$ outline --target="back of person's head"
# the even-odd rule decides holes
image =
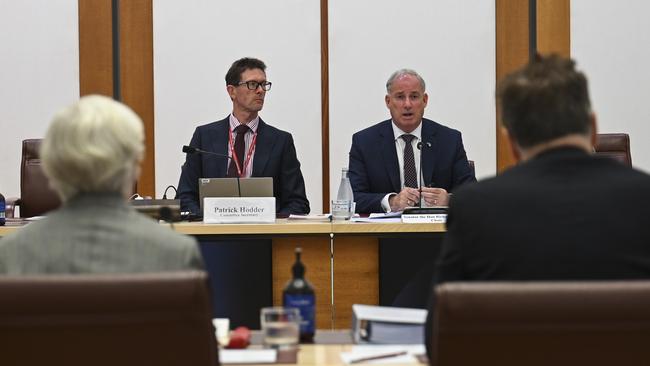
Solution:
[[[107,97],[96,95],[82,97],[77,103],[63,109],[55,115],[42,144],[41,155],[44,170],[52,186],[59,194],[64,201],[80,193],[86,192],[117,193],[126,195],[139,175],[139,164],[144,154],[144,131],[141,119],[128,107]]]
[[[244,57],[234,62],[229,69],[225,77],[226,85],[235,85],[235,86],[241,82],[241,76],[244,71],[252,69],[259,69],[265,72],[266,66],[264,62],[258,59],[254,58]]]
[[[581,72],[576,70],[574,61],[556,55],[546,56],[538,56],[526,66],[505,77],[498,88],[497,97],[500,102],[503,125],[511,136],[521,147],[526,148],[569,135],[589,135],[590,131],[591,108],[588,91],[588,84],[585,75]]]

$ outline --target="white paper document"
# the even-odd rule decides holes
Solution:
[[[398,211],[399,212],[381,213],[372,213],[367,217],[353,217],[350,221],[357,222],[361,222],[384,223],[390,223],[401,222],[401,218],[402,212]]]
[[[353,347],[352,351],[348,352],[343,352],[339,355],[345,364],[362,364],[366,363],[377,364],[418,364],[417,356],[426,354],[425,345],[380,345],[360,345]]]
[[[219,349],[219,360],[221,364],[248,364],[271,363],[275,363],[277,359],[277,352],[273,349]]]
[[[291,220],[298,220],[319,221],[330,221],[332,215],[328,213],[326,214],[312,214],[306,215],[290,214],[288,218]]]

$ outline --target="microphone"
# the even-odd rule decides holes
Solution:
[[[422,209],[422,188],[423,184],[422,180],[423,174],[423,163],[422,154],[424,147],[429,148],[431,148],[431,143],[429,142],[425,142],[419,141],[416,146],[419,151],[420,155],[419,164],[419,187],[420,195],[419,204],[419,208]]]
[[[218,153],[204,150],[191,146],[187,145],[183,145],[182,150],[183,153],[190,154],[204,154],[222,157],[226,158],[230,160],[231,160],[231,157],[225,154]]]
[[[203,154],[216,156],[221,157],[228,159],[228,163],[229,162],[233,159],[231,157],[225,154],[218,153],[204,150],[191,146],[187,145],[183,145],[182,150],[183,153],[190,154]],[[238,194],[240,198],[241,197],[241,193],[240,178],[239,176],[236,177],[237,181]]]

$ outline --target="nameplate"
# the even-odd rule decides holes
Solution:
[[[446,223],[447,214],[402,214],[401,218],[403,223]]]
[[[275,197],[206,197],[204,200],[204,214],[203,219],[204,223],[275,223]]]

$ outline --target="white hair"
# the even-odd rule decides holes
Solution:
[[[390,94],[391,90],[391,87],[395,80],[403,76],[408,75],[413,76],[417,78],[424,92],[426,89],[426,85],[424,79],[415,71],[411,69],[401,69],[396,71],[391,75],[387,81],[386,86],[387,93]]]
[[[62,110],[55,115],[47,132],[40,151],[44,171],[50,180],[50,184],[58,193],[64,201],[81,192],[106,192],[127,193],[132,187],[139,174],[139,164],[143,157],[144,149],[144,130],[141,119],[128,107],[105,96],[91,95],[82,97],[78,102]]]

